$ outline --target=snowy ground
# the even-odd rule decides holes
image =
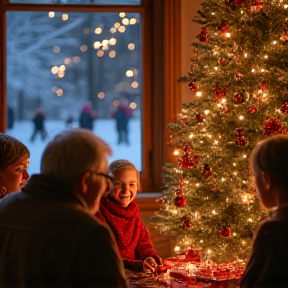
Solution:
[[[114,120],[102,120],[100,119],[95,121],[94,133],[108,143],[111,147],[113,151],[113,155],[109,159],[109,163],[117,159],[126,159],[134,163],[138,170],[142,170],[142,157],[141,124],[138,119],[131,119],[129,123],[129,147],[125,144],[117,145],[117,137]],[[49,136],[49,140],[42,141],[40,135],[38,134],[34,142],[29,141],[33,130],[33,126],[31,121],[15,121],[13,129],[7,130],[7,134],[13,136],[25,144],[29,149],[31,154],[30,157],[30,164],[28,170],[31,175],[40,171],[40,161],[42,153],[48,141],[58,132],[66,129],[65,123],[64,121],[46,120],[46,129]],[[77,127],[76,123],[73,127]]]

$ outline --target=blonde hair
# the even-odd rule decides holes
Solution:
[[[112,154],[112,151],[109,145],[90,131],[86,129],[76,129],[74,130],[66,130],[56,134],[52,141],[48,143],[43,153],[41,161],[41,173],[57,177],[71,184],[76,184],[84,173],[88,171],[97,171],[97,170],[104,159]]]
[[[288,135],[277,135],[266,139],[258,143],[253,152],[250,159],[250,165],[252,170],[256,175],[262,172],[265,172],[269,174],[274,176],[278,184],[283,188],[288,189]]]
[[[109,166],[109,173],[113,175],[119,171],[128,170],[135,170],[137,173],[138,176],[138,171],[134,165],[134,164],[127,160],[123,159],[119,159],[112,162]]]

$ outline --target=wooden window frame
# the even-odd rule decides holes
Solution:
[[[176,116],[179,111],[181,99],[180,90],[180,84],[177,85],[177,79],[180,75],[180,8],[181,0],[142,0],[141,6],[123,5],[70,5],[66,4],[60,5],[43,4],[39,5],[33,4],[9,4],[7,0],[0,0],[0,132],[6,132],[6,14],[7,11],[59,11],[82,12],[138,12],[142,14],[143,87],[142,96],[143,101],[142,110],[142,157],[143,169],[141,173],[141,192],[157,192],[161,191],[162,179],[161,174],[163,166],[165,162],[174,162],[170,155],[172,154],[167,145],[169,138],[168,132],[166,128],[169,123],[176,121]]]

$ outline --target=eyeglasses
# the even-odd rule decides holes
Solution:
[[[114,178],[113,177],[107,174],[99,172],[95,172],[91,171],[97,175],[103,176],[111,181],[112,184],[114,180]]]

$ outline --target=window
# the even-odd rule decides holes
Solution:
[[[161,171],[165,160],[167,134],[166,125],[172,120],[171,116],[177,108],[174,92],[169,88],[171,81],[163,81],[170,78],[170,69],[178,77],[177,72],[170,63],[169,54],[174,52],[164,50],[163,38],[171,48],[177,41],[171,40],[171,31],[169,27],[173,24],[172,18],[168,15],[172,11],[178,12],[172,7],[176,1],[168,0],[124,0],[120,1],[104,0],[53,0],[41,1],[41,6],[38,0],[5,0],[0,2],[1,53],[0,102],[0,131],[10,134],[7,119],[9,115],[8,107],[11,103],[18,107],[17,118],[26,117],[27,121],[33,117],[33,113],[39,108],[45,112],[54,116],[55,121],[62,120],[62,126],[50,126],[49,130],[52,135],[68,125],[76,125],[76,121],[71,122],[71,118],[78,118],[77,112],[86,104],[96,110],[98,117],[95,122],[95,130],[100,121],[108,121],[109,105],[117,106],[119,99],[110,90],[115,91],[129,90],[128,104],[133,111],[134,119],[138,117],[140,121],[130,131],[131,135],[139,139],[139,161],[138,168],[141,172],[141,192],[161,191]],[[121,78],[119,74],[120,64],[112,61],[121,52],[110,49],[113,45],[107,50],[101,41],[117,37],[104,38],[100,40],[98,36],[105,30],[101,25],[105,22],[111,29],[118,22],[127,29],[121,20],[128,19],[131,36],[123,45],[129,54],[128,58],[123,60],[125,68],[125,77]],[[17,33],[30,34],[32,38],[38,40],[28,44],[33,47],[45,43],[41,48],[50,50],[39,55],[30,61],[23,53],[21,65],[14,65],[12,55],[14,48],[10,41],[17,43],[19,51],[23,51],[27,46],[25,42],[21,43]],[[42,83],[28,80],[28,75],[41,75],[43,82],[48,82],[44,89]],[[30,121],[30,132],[26,131],[28,126],[20,130],[28,140],[32,135]],[[24,23],[29,20],[33,22],[34,29],[24,29]],[[93,46],[93,61],[90,61],[88,49],[89,44]],[[24,91],[19,88],[20,80],[27,81]],[[70,24],[76,26],[72,29],[67,23],[67,17],[71,20]],[[99,77],[99,72],[106,69],[106,73]],[[129,23],[134,18],[139,25]],[[75,41],[76,29],[80,36]],[[115,83],[109,78],[117,77]],[[41,136],[35,142],[41,143]],[[56,44],[55,38],[62,40]],[[32,156],[35,151],[32,146],[31,152]],[[93,96],[86,96],[92,91]],[[104,53],[106,59],[100,55]],[[51,38],[51,29],[54,33]],[[93,22],[93,35],[91,32]],[[45,32],[46,27],[50,33]],[[91,37],[87,40],[89,32]],[[49,25],[55,28],[49,29]],[[164,32],[167,40],[163,36]],[[54,100],[49,101],[49,97]],[[46,112],[46,108],[51,111]]]

